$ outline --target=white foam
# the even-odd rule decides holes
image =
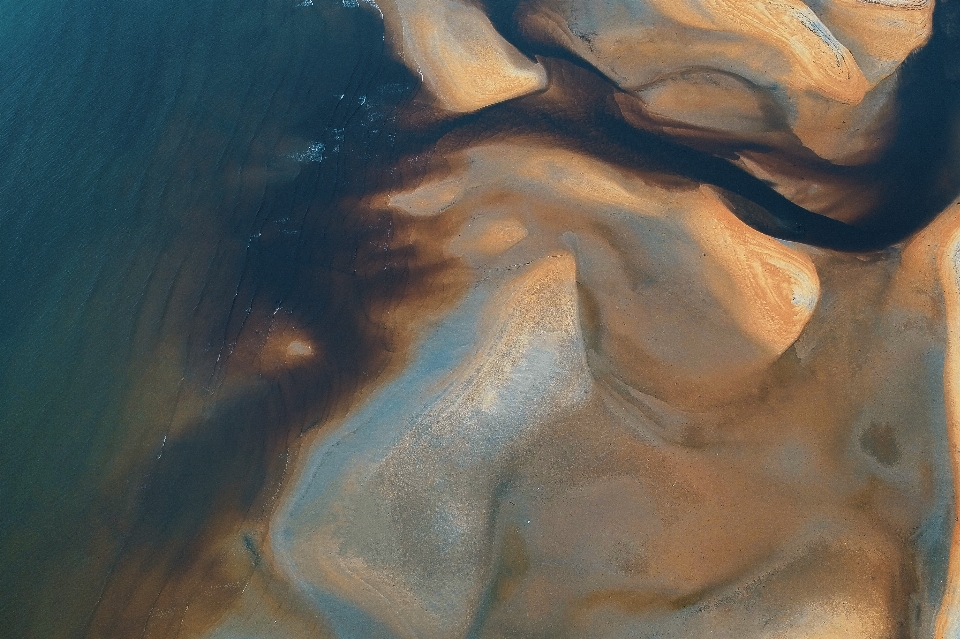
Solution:
[[[304,151],[293,153],[288,156],[296,162],[307,163],[318,163],[322,162],[324,156],[323,156],[326,146],[321,142],[317,141],[310,144],[310,146]]]

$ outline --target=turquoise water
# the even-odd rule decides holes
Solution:
[[[216,388],[216,360],[235,330],[227,323],[243,305],[277,307],[294,284],[285,260],[311,206],[314,218],[328,213],[329,201],[338,189],[347,189],[357,169],[342,151],[378,134],[373,92],[384,85],[380,26],[353,6],[275,0],[140,2],[68,0],[62,2],[0,3],[0,361],[0,637],[81,637],[136,517],[131,507],[140,485],[164,468],[149,461],[161,456],[183,375],[210,376],[209,387]],[[268,273],[274,283],[269,299],[237,300],[249,292],[243,278],[252,268]],[[157,365],[157,352],[170,353],[169,364]],[[209,414],[218,411],[218,399],[206,399]]]

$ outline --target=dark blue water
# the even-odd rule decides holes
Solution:
[[[81,638],[93,626],[108,636],[140,636],[143,614],[202,552],[201,532],[218,523],[223,531],[259,507],[258,496],[283,467],[287,428],[300,429],[336,410],[357,379],[376,377],[378,348],[369,317],[370,302],[406,289],[403,268],[376,252],[394,232],[391,220],[352,218],[337,202],[389,182],[395,130],[392,108],[412,94],[412,79],[385,56],[381,26],[373,13],[347,0],[168,0],[162,3],[107,0],[7,1],[0,4],[0,565],[0,637]],[[226,363],[245,339],[255,340],[276,316],[294,318],[325,343],[330,362],[300,376],[251,384],[236,393]],[[922,157],[941,129],[921,118],[904,151]],[[953,75],[952,93],[941,101],[953,108],[960,74],[949,47],[936,54]],[[920,105],[915,113],[942,120],[943,114]],[[960,169],[955,160],[947,180],[956,181]],[[701,165],[675,169],[696,176]],[[942,86],[930,80],[916,94]]]
[[[370,159],[361,149],[384,132],[376,101],[395,99],[404,89],[383,76],[398,72],[382,64],[382,38],[378,21],[343,3],[282,0],[135,2],[92,0],[29,3],[15,0],[2,3],[0,34],[0,468],[0,637],[81,637],[139,522],[134,504],[155,473],[189,474],[188,453],[167,455],[187,470],[167,471],[149,461],[161,456],[186,375],[192,387],[218,387],[218,360],[230,347],[247,309],[282,306],[302,269],[293,263],[307,214],[322,228],[335,194],[359,182]],[[250,291],[250,269],[266,274],[273,285]],[[199,413],[216,416],[222,403],[211,393]],[[206,464],[211,473],[230,474],[214,462]],[[172,505],[159,516],[184,517]],[[207,513],[184,525],[199,526]]]

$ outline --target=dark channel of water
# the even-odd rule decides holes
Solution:
[[[394,232],[392,219],[364,216],[340,204],[390,182],[396,154],[394,109],[416,91],[411,76],[387,58],[377,17],[348,0],[171,0],[161,3],[110,0],[4,1],[0,8],[0,430],[0,636],[51,639],[98,635],[131,636],[168,582],[176,582],[205,547],[205,530],[234,527],[261,504],[262,490],[281,474],[291,435],[342,408],[356,386],[385,368],[391,346],[369,309],[413,288],[403,263],[379,250]],[[943,0],[937,46],[920,58],[903,97],[914,116],[904,127],[885,171],[891,175],[888,220],[875,223],[880,243],[915,228],[955,193],[959,175],[953,122],[960,93],[958,0]],[[833,225],[809,220],[765,187],[721,161],[660,140],[637,141],[662,151],[650,166],[720,184],[743,200],[746,221],[771,232],[800,218],[826,227],[821,243],[830,244]],[[325,362],[302,373],[245,385],[238,343],[257,340],[277,316],[290,318],[324,346]],[[410,140],[410,147],[427,150],[440,130]],[[908,208],[913,218],[888,221]]]

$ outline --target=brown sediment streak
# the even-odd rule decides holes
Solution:
[[[495,221],[486,226],[476,241],[475,245],[478,251],[486,255],[494,255],[504,252],[524,239],[528,233],[527,229],[519,222],[515,220],[510,219],[501,221]]]
[[[420,74],[424,84],[442,109],[460,113],[472,112],[491,105],[541,90],[546,87],[546,73],[542,67],[524,56],[499,34],[482,11],[469,3],[457,0],[383,0],[380,4],[387,32],[405,63],[413,71]]]
[[[601,24],[589,47],[573,35],[578,29],[576,7],[563,15],[570,25],[557,28],[553,10],[545,9],[526,17],[534,31],[553,29],[553,34],[542,33],[549,38],[564,38],[565,43],[628,90],[635,90],[671,72],[683,72],[695,67],[736,71],[760,86],[781,85],[795,91],[813,91],[831,100],[846,104],[859,104],[868,88],[868,84],[852,54],[804,3],[787,0],[772,2],[733,2],[729,0],[710,0],[701,4],[683,1],[653,0],[644,8],[654,16],[648,24],[639,21],[625,24],[614,17],[614,8],[606,12],[602,5],[590,9]],[[631,42],[640,55],[630,56],[627,52]],[[678,36],[671,40],[661,39],[671,32]],[[659,54],[652,62],[647,55]]]
[[[402,370],[411,344],[418,339],[420,327],[460,297],[465,288],[458,263],[440,250],[456,230],[435,217],[426,223],[398,212],[389,214],[348,199],[316,219],[323,226],[334,216],[347,218],[337,225],[310,232],[317,244],[311,260],[303,263],[303,283],[288,296],[282,310],[256,303],[230,354],[224,358],[222,377],[215,382],[216,395],[202,387],[207,380],[174,354],[150,353],[185,377],[171,411],[170,435],[158,457],[150,456],[143,488],[135,497],[140,503],[132,512],[127,544],[88,630],[92,638],[199,636],[237,600],[263,560],[262,545],[278,485],[292,470],[303,430],[322,425],[354,408],[375,386],[386,383]],[[277,284],[262,276],[256,283],[262,290]],[[170,311],[185,316],[188,310],[177,307]]]
[[[723,0],[715,0],[710,3],[714,25],[694,23],[701,28],[714,29],[719,28],[763,41],[769,41],[790,59],[794,66],[794,73],[781,80],[786,84],[801,89],[811,88],[838,102],[854,104],[861,100],[867,88],[866,81],[853,57],[811,10],[803,4],[783,1],[764,3],[734,3]]]
[[[716,296],[743,329],[772,354],[780,355],[795,341],[811,317],[820,296],[820,283],[815,266],[809,257],[743,224],[718,199],[700,228],[694,228],[699,239],[726,271],[736,294],[724,295],[718,290]]]
[[[767,366],[792,344],[812,316],[820,291],[816,269],[808,256],[740,222],[714,190],[685,180],[661,181],[652,173],[630,171],[586,154],[552,147],[528,136],[473,146],[448,158],[458,169],[454,176],[444,176],[387,199],[390,205],[416,216],[446,215],[470,221],[451,248],[480,268],[492,268],[489,257],[516,245],[531,233],[525,253],[515,253],[501,266],[506,267],[531,259],[542,245],[577,249],[578,280],[607,320],[590,320],[602,334],[626,340],[622,347],[646,352],[647,364],[630,363],[629,369],[639,378],[659,387],[666,385],[651,367],[667,366],[673,374],[699,378],[718,365],[730,380],[732,368],[744,374]],[[716,357],[717,342],[700,338],[705,331],[718,331],[742,348],[727,357]],[[664,332],[687,326],[690,334],[662,352]],[[613,345],[609,356],[623,364],[632,358]],[[690,292],[690,298],[674,299],[666,290]],[[673,263],[675,268],[664,271],[660,263]]]
[[[876,0],[831,0],[820,5],[817,10],[819,18],[831,31],[837,39],[845,44],[856,59],[872,89],[884,79],[894,73],[911,52],[924,44],[931,36],[932,28],[933,3],[921,1],[888,2]]]
[[[819,1],[813,9],[804,2],[784,0],[775,2],[712,0],[703,3],[651,0],[641,3],[616,2],[572,2],[562,6],[544,1],[526,4],[519,18],[522,30],[530,39],[562,48],[582,58],[624,90],[641,97],[656,120],[688,127],[727,132],[744,140],[759,141],[793,151],[804,148],[825,160],[846,166],[863,165],[877,159],[895,131],[894,110],[899,79],[896,73],[909,55],[927,42],[932,32],[933,3],[899,6],[844,0]],[[705,79],[710,72],[743,78],[743,87],[727,80],[722,87]],[[576,35],[589,30],[589,42]]]

